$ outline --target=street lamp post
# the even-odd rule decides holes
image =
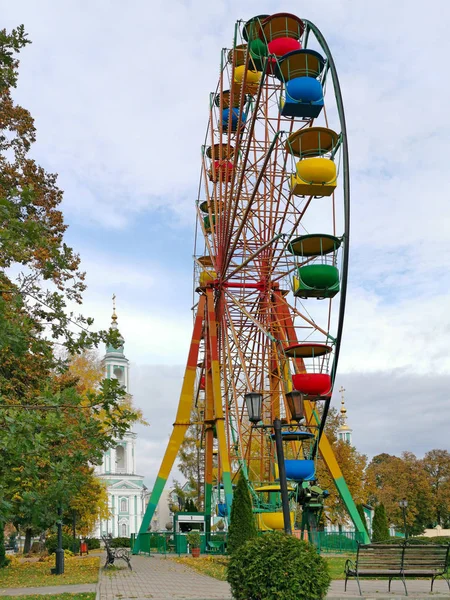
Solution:
[[[285,534],[292,535],[289,504],[283,445],[282,438],[282,425],[280,420],[277,416],[274,420],[273,425],[268,427],[273,428],[276,447],[280,486],[284,527]],[[250,392],[244,395],[249,419],[253,427],[260,428],[266,428],[267,426],[258,423],[262,420],[262,401],[263,397],[261,393],[254,392]],[[293,412],[288,399],[288,404],[292,414]],[[296,395],[293,391],[290,393]]]
[[[64,574],[64,551],[62,547],[62,521],[63,515],[61,506],[59,506],[58,509],[57,531],[57,547],[55,553],[55,568],[51,569],[51,573],[57,575]]]
[[[404,528],[405,540],[409,539],[408,538],[407,526],[406,521],[406,511],[408,506],[408,502],[405,497],[403,499],[399,501],[399,505],[402,510],[404,524]]]

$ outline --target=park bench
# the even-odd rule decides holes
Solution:
[[[208,541],[206,545],[205,550],[207,553],[212,554],[224,554],[224,541]]]
[[[376,578],[381,577],[389,579],[388,590],[390,591],[392,578],[401,578],[407,595],[406,578],[426,578],[431,577],[431,590],[432,592],[435,579],[440,576],[444,577],[450,589],[450,582],[446,575],[449,565],[449,558],[450,544],[446,545],[416,545],[404,543],[395,545],[381,544],[359,544],[355,562],[347,560],[345,566],[345,592],[347,586],[347,582],[350,577],[355,577],[358,584],[360,595],[362,595],[359,578],[364,577]]]
[[[112,548],[110,545],[110,540],[102,535],[102,539],[104,543],[107,554],[106,560],[104,568],[108,567],[109,565],[113,565],[116,559],[120,559],[125,561],[129,569],[132,570],[131,562],[130,553],[127,549],[123,548]]]

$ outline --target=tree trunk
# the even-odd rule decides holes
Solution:
[[[4,540],[4,523],[1,519],[0,522],[0,569],[8,564],[8,562],[6,559]]]
[[[32,533],[32,529],[28,528],[27,527],[25,534],[25,541],[24,543],[23,554],[27,554],[29,553],[31,549]]]

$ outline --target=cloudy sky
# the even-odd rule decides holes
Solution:
[[[446,62],[450,53],[448,0],[319,0],[302,4],[297,1],[171,0],[119,0],[0,1],[1,25],[9,29],[23,22],[34,44],[23,50],[17,98],[35,117],[38,134],[33,156],[48,170],[59,173],[59,185],[65,190],[64,209],[69,226],[67,241],[81,253],[88,283],[83,312],[96,318],[97,327],[107,327],[111,316],[111,295],[116,292],[120,328],[126,340],[126,353],[132,364],[132,393],[152,426],[139,429],[139,469],[152,484],[173,422],[191,330],[193,233],[201,147],[208,118],[208,96],[217,81],[221,48],[231,46],[235,20],[260,14],[287,11],[311,20],[322,30],[331,48],[339,72],[346,111],[352,174],[352,238],[348,305],[337,386],[344,385],[350,423],[358,449],[370,455],[408,449],[420,455],[432,448],[449,448],[450,321],[449,316],[450,223],[448,169],[450,142],[449,86]]]

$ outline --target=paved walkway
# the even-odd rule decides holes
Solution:
[[[98,600],[142,600],[146,599],[159,600],[180,600],[184,599],[197,600],[232,600],[229,584],[201,574],[168,558],[157,556],[148,557],[140,556],[132,556],[133,572],[124,569],[110,574],[102,573],[100,580]],[[363,597],[359,596],[357,585],[354,581],[349,582],[346,594],[343,581],[333,581],[326,600],[352,600],[356,598],[370,600],[374,599],[405,600],[404,590],[401,581],[392,583],[393,593],[387,594],[387,581],[366,581],[362,583]],[[410,598],[416,600],[428,598],[444,599],[449,600],[450,594],[446,583],[440,580],[435,583],[435,593],[430,595],[430,581],[409,581],[407,585]]]
[[[0,596],[5,595],[16,596],[30,594],[55,594],[97,591],[97,600],[142,600],[146,599],[159,600],[231,600],[230,588],[226,583],[201,574],[168,558],[160,556],[132,556],[133,572],[126,568],[109,572],[101,570],[99,584],[70,585],[34,588],[0,589]],[[404,590],[401,581],[393,581],[391,594],[387,594],[387,581],[373,581],[367,580],[362,582],[363,595],[359,596],[358,588],[355,581],[350,581],[346,592],[344,592],[344,581],[333,581],[326,600],[352,600],[357,598],[361,600],[405,600]],[[430,581],[411,580],[407,582],[409,597],[414,600],[431,599],[450,599],[450,592],[445,581],[440,580],[435,583],[433,594],[430,594]]]
[[[105,571],[101,575],[98,600],[127,600],[132,598],[138,600],[148,599],[157,600],[179,600],[183,599],[200,600],[231,600],[229,585],[225,582],[203,575],[168,558],[156,555],[151,557],[139,556],[132,556],[132,562],[133,572],[126,569],[114,572],[109,575]]]

